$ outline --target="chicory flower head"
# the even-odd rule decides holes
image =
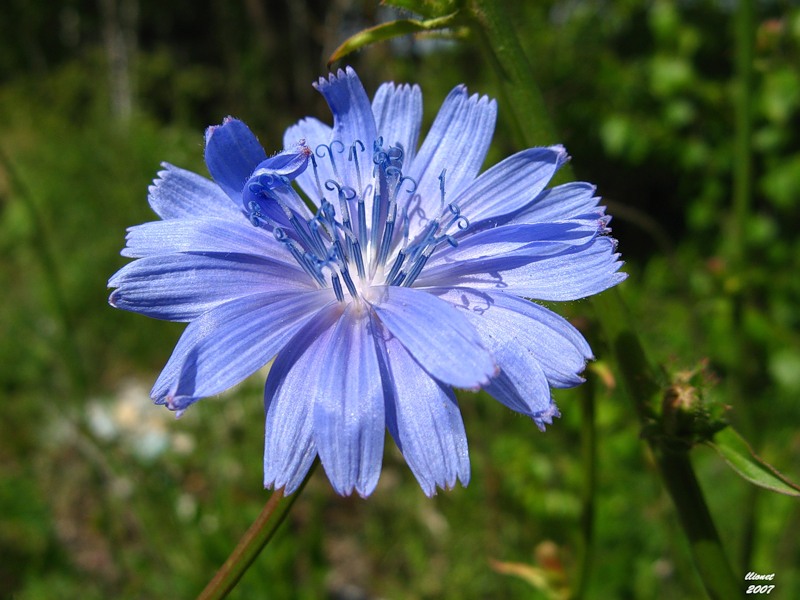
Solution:
[[[423,144],[417,148],[423,107],[418,86],[382,84],[371,103],[356,73],[349,67],[314,83],[333,113],[333,127],[309,117],[286,130],[283,151],[269,157],[244,123],[231,117],[206,132],[205,159],[213,181],[166,163],[149,191],[149,204],[162,220],[130,228],[122,254],[136,259],[110,278],[111,305],[161,319],[189,323],[150,395],[179,414],[198,399],[225,391],[274,359],[265,388],[264,486],[296,491],[317,455],[337,493],[371,495],[380,475],[386,427],[427,496],[470,479],[470,467],[464,427],[453,388],[484,389],[502,404],[531,418],[541,430],[559,414],[549,389],[577,386],[591,351],[583,336],[563,318],[530,300],[569,301],[600,292],[624,280],[606,216],[590,183],[571,183],[545,189],[552,176],[569,158],[561,145],[523,150],[479,174],[496,124],[496,103],[458,86],[447,96]]]

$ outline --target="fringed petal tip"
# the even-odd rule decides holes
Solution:
[[[302,477],[299,481],[287,484],[288,483],[278,483],[272,480],[268,481],[264,480],[264,489],[267,490],[273,491],[274,493],[281,492],[283,497],[287,497],[294,493],[302,484],[306,477]]]
[[[559,168],[571,160],[572,157],[569,155],[565,147],[561,144],[556,144],[548,147],[548,149],[556,153],[556,168]]]
[[[607,235],[611,233],[612,229],[609,225],[612,219],[611,215],[606,215],[604,211],[605,211],[605,207],[598,207],[598,217],[597,221],[598,227],[598,232],[603,235]]]
[[[460,475],[452,481],[442,482],[435,482],[435,484],[428,483],[424,485],[420,482],[420,486],[423,492],[428,498],[432,498],[438,494],[440,490],[446,492],[448,492],[456,488],[456,484],[460,484],[462,488],[468,487],[470,479],[470,473],[460,474]]]
[[[330,72],[327,77],[321,75],[316,82],[312,83],[314,88],[321,92],[324,88],[337,82],[338,81],[346,78],[360,80],[354,69],[348,65],[343,68],[339,68],[334,72]]]
[[[547,409],[533,414],[529,415],[532,419],[540,431],[544,432],[546,429],[546,425],[551,425],[554,418],[560,418],[561,414],[552,398],[551,402]]]
[[[458,84],[453,89],[448,96],[449,97],[460,95],[467,99],[471,104],[484,104],[494,106],[496,106],[496,100],[488,95],[476,93],[469,95],[468,87],[464,84]]]

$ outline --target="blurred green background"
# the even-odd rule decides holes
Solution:
[[[0,598],[190,598],[202,589],[269,498],[262,488],[263,373],[221,397],[205,400],[178,421],[166,409],[150,406],[148,391],[183,328],[108,307],[106,279],[127,261],[119,256],[127,226],[154,219],[145,198],[161,160],[204,173],[202,129],[230,114],[247,121],[269,153],[280,149],[283,129],[307,114],[329,121],[328,110],[310,85],[325,69],[326,57],[350,34],[399,14],[368,0],[35,1],[7,0],[0,9],[0,379]],[[736,79],[733,2],[718,0],[549,0],[514,4],[510,9],[561,138],[540,141],[567,145],[576,177],[597,184],[608,205],[630,278],[620,288],[652,357],[671,375],[705,364],[703,397],[728,409],[728,416],[769,462],[796,479],[800,477],[800,316],[800,8],[790,0],[763,0],[755,6],[752,138],[753,189],[742,238],[731,241]],[[426,499],[389,439],[379,489],[367,500],[337,497],[319,469],[278,534],[231,596],[235,598],[554,598],[526,581],[524,575],[546,575],[555,590],[571,586],[581,545],[581,394],[596,393],[599,451],[594,560],[588,598],[698,598],[704,596],[673,509],[642,442],[635,413],[610,379],[595,377],[591,385],[555,395],[564,416],[545,433],[480,393],[460,395],[472,458],[472,484]],[[800,512],[796,500],[752,491],[707,449],[692,454],[736,573],[776,573],[774,598],[800,598]],[[496,76],[470,41],[399,38],[348,57],[371,94],[383,80],[416,81],[423,87],[427,127],[450,88],[464,81],[472,91],[498,95]],[[589,301],[559,306],[590,337],[602,372],[606,351]],[[502,110],[487,166],[519,149]]]

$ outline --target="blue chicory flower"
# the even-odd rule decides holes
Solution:
[[[502,404],[531,418],[541,430],[559,414],[549,389],[575,386],[592,352],[582,335],[563,318],[529,299],[564,302],[596,294],[625,279],[606,216],[590,183],[570,183],[546,189],[549,180],[569,158],[562,146],[531,148],[513,155],[479,175],[496,121],[496,103],[458,86],[447,96],[423,144],[417,148],[423,107],[418,86],[382,84],[371,103],[356,73],[349,68],[315,82],[333,112],[333,128],[309,117],[286,130],[283,152],[269,157],[244,123],[231,117],[206,132],[205,159],[213,181],[166,163],[149,191],[149,204],[162,220],[130,228],[122,255],[135,258],[110,279],[112,306],[156,318],[189,323],[150,395],[179,414],[197,400],[226,390],[274,359],[265,388],[264,486],[296,491],[317,455],[337,493],[371,495],[380,475],[386,427],[427,496],[470,479],[466,433],[453,388],[484,389]]]

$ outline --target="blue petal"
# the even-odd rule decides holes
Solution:
[[[463,189],[457,196],[453,197],[453,201],[473,224],[485,219],[489,219],[514,212],[526,205],[542,191],[559,168],[570,158],[562,146],[554,146],[547,148],[534,148],[525,150],[507,158],[480,175],[473,184]]]
[[[595,196],[596,186],[583,182],[572,182],[545,190],[530,203],[512,217],[509,223],[537,223],[566,220],[588,215],[604,215],[604,207],[598,207],[600,198]]]
[[[462,187],[471,183],[476,177],[485,158],[493,134],[496,118],[496,103],[485,96],[479,98],[476,94],[469,98],[465,86],[457,86],[446,98],[407,175],[413,178],[418,184],[417,191],[421,201],[422,218],[437,218],[441,212],[440,175],[445,170],[446,203],[458,196]],[[420,227],[419,221],[412,224],[412,237]]]
[[[501,370],[500,374],[492,380],[485,389],[496,399],[513,410],[525,415],[539,414],[548,408],[552,402],[550,390],[545,376],[540,366],[535,361],[531,361],[530,369],[524,373],[524,378],[514,377],[512,373]]]
[[[158,177],[149,188],[148,202],[156,214],[163,219],[190,218],[206,216],[213,216],[236,220],[243,218],[238,208],[216,183],[195,173],[163,162],[164,170],[158,172]]]
[[[255,136],[245,124],[239,120],[228,117],[223,121],[222,125],[209,127],[206,132],[205,162],[213,178],[225,192],[238,206],[241,202],[241,190],[255,168],[268,157]]]
[[[449,489],[454,488],[457,478],[465,486],[469,483],[470,469],[467,440],[461,415],[453,391],[430,377],[395,337],[381,336],[378,345],[386,391],[386,419],[388,428],[397,445],[426,495],[433,496],[438,487]]]
[[[531,245],[525,253],[516,253],[512,256],[498,256],[436,265],[423,271],[414,286],[421,287],[469,287],[480,290],[496,290],[532,299],[562,301],[580,299],[599,293],[623,281],[628,275],[617,272],[623,264],[619,259],[615,240],[606,236],[599,236],[585,246],[571,247],[558,254],[550,253],[543,255],[537,245]],[[545,248],[550,252],[553,246],[546,243]]]
[[[397,86],[393,83],[384,83],[377,91],[373,100],[372,107],[378,133],[383,138],[384,147],[399,146],[405,151],[404,164],[410,165],[416,154],[423,113],[421,89],[417,86],[405,84]]]
[[[165,403],[171,408],[175,407],[176,398],[185,405],[187,399],[195,400],[220,393],[235,385],[268,363],[299,329],[326,305],[335,302],[328,289],[301,293],[261,293],[235,299],[203,314],[190,323],[179,340],[170,358],[153,387],[151,395],[157,403]]]
[[[189,321],[223,303],[238,297],[259,293],[276,293],[284,291],[308,291],[313,284],[303,271],[275,260],[246,255],[169,254],[138,259],[122,268],[108,281],[108,286],[119,288],[110,295],[109,302],[114,307],[139,313],[155,318],[176,321]]]
[[[529,374],[530,387],[519,388],[507,374],[502,372],[484,389],[494,398],[506,406],[531,418],[541,431],[545,431],[546,425],[551,425],[553,417],[561,417],[560,413],[550,394],[541,371]],[[541,410],[531,412],[531,407],[542,407]]]
[[[299,174],[296,180],[302,192],[318,206],[320,205],[320,199],[325,195],[325,191],[322,187],[327,180],[335,179],[335,174],[331,168],[329,160],[322,160],[315,154],[321,144],[329,145],[332,140],[333,132],[331,127],[312,117],[308,117],[287,129],[284,135],[284,146],[288,148],[300,144],[306,145],[315,153],[312,158],[316,167],[316,175],[314,168],[308,168],[303,172]]]
[[[348,160],[351,146],[355,141],[360,141],[368,153],[371,152],[373,142],[376,138],[375,121],[369,99],[359,78],[352,68],[348,67],[344,70],[339,69],[336,74],[330,73],[328,79],[322,77],[313,85],[323,96],[331,109],[334,119],[332,140],[336,140],[343,145],[341,156],[337,159],[340,166],[339,171],[342,176],[342,184],[358,189],[358,178],[355,165],[359,164],[362,182],[371,174],[372,162],[363,160],[358,163]]]
[[[395,335],[414,358],[430,375],[447,384],[457,387],[475,389],[486,384],[497,370],[491,355],[482,345],[478,335],[463,315],[457,310],[429,293],[411,288],[392,286],[387,286],[376,290],[377,297],[373,303],[375,312],[391,334]]]
[[[532,385],[526,378],[541,373],[546,380],[544,387],[547,393],[547,385],[559,388],[572,387],[581,383],[583,379],[579,374],[584,370],[587,360],[592,358],[591,349],[581,333],[564,318],[541,306],[525,299],[499,292],[482,292],[465,288],[436,291],[439,297],[462,309],[470,322],[478,332],[484,345],[492,353],[501,369],[520,390]],[[542,410],[547,406],[541,406],[540,400],[521,412],[534,413]],[[550,393],[539,394],[547,399]]]
[[[266,175],[278,178],[285,178],[291,181],[304,172],[308,165],[308,161],[310,154],[310,149],[304,144],[299,144],[284,150],[270,157],[258,164],[252,173],[252,177]]]
[[[277,359],[271,368],[265,395],[265,415],[264,488],[284,489],[284,496],[293,493],[301,485],[317,454],[316,446],[313,439],[313,422],[310,402],[297,400],[304,396],[304,389],[308,382],[305,374],[299,368],[282,377],[277,374]],[[274,386],[269,385],[276,380],[281,387],[280,393],[275,393]]]
[[[313,399],[309,397],[309,389],[315,389],[314,383],[309,387],[309,374],[320,367],[315,363],[321,358],[310,348],[318,338],[333,327],[341,312],[341,307],[338,303],[322,310],[301,329],[279,353],[270,369],[265,388],[265,408],[266,418],[265,431],[264,486],[278,489],[284,486],[286,495],[295,491],[302,482],[317,453],[313,435]]]
[[[362,306],[350,304],[333,326],[322,332],[308,345],[307,360],[296,364],[292,369],[300,369],[299,377],[305,379],[303,395],[313,402],[313,420],[314,438],[322,464],[335,490],[342,495],[348,495],[355,491],[363,497],[370,495],[376,486],[380,473],[383,451],[385,425],[383,388],[379,369],[371,320]],[[316,380],[309,387],[308,378],[311,374]]]
[[[462,309],[481,336],[484,345],[491,350],[501,371],[484,389],[497,400],[511,409],[530,417],[542,432],[560,414],[551,396],[550,387],[572,387],[584,381],[579,375],[591,355],[591,350],[582,335],[564,319],[548,310],[527,300],[501,293],[490,293],[462,288],[436,291],[441,297]]]
[[[309,219],[312,215],[303,201],[291,186],[291,182],[306,170],[312,151],[306,146],[300,145],[290,150],[286,150],[263,161],[257,166],[244,186],[241,196],[242,209],[249,215],[253,210],[254,203],[262,209],[268,211],[273,207],[284,220],[288,218],[285,213],[291,212],[304,221]]]
[[[230,254],[250,254],[263,257],[272,261],[285,262],[288,268],[297,265],[281,243],[276,240],[272,234],[260,228],[254,227],[244,218],[234,221],[211,218],[187,218],[145,223],[128,229],[126,248],[122,252],[122,256],[137,257],[183,252]]]
[[[526,256],[534,252],[541,257],[558,253],[590,243],[604,228],[603,221],[596,219],[585,221],[568,221],[553,223],[516,224],[487,229],[471,235],[464,236],[455,247],[448,244],[442,244],[426,265],[426,270],[430,271],[449,264],[495,258],[509,259],[518,255]]]

